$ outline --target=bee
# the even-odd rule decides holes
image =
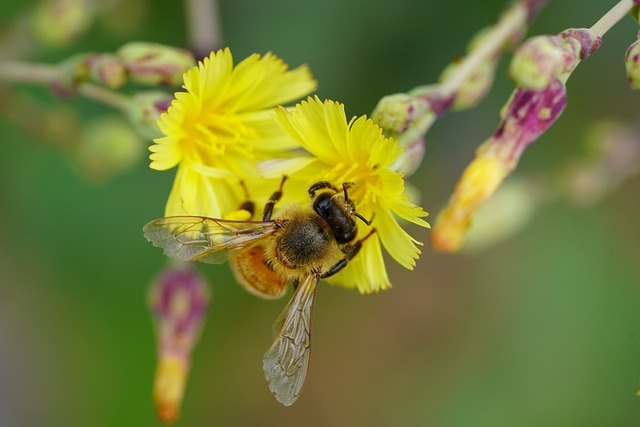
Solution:
[[[263,357],[263,369],[271,391],[279,402],[286,406],[293,404],[300,394],[307,374],[310,355],[312,318],[317,287],[320,280],[338,273],[357,255],[366,239],[376,231],[374,227],[364,238],[358,239],[357,218],[369,227],[372,223],[357,212],[355,202],[349,198],[348,189],[354,183],[343,183],[341,191],[325,180],[309,187],[310,204],[306,208],[300,204],[290,204],[275,212],[275,205],[280,200],[286,177],[283,177],[279,188],[270,198],[264,207],[262,221],[235,221],[196,216],[175,216],[156,219],[143,227],[144,235],[152,244],[163,249],[165,254],[174,259],[219,264],[229,259],[235,278],[250,292],[268,298],[277,298],[284,295],[289,284],[295,287],[294,294],[274,325],[274,341]],[[243,208],[252,211],[252,203],[244,203]]]

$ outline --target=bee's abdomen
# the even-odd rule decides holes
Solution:
[[[297,269],[305,267],[312,267],[322,262],[331,251],[333,242],[329,234],[331,231],[315,218],[314,219],[304,218],[297,218],[287,222],[280,235],[276,247],[276,258],[282,263],[284,267],[291,269]]]

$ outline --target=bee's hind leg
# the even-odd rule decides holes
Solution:
[[[353,245],[347,246],[347,249],[345,251],[345,257],[332,266],[331,268],[324,273],[320,275],[320,278],[326,278],[334,275],[346,267],[349,261],[355,257],[360,250],[364,241],[369,238],[372,234],[376,232],[376,229],[374,228],[364,237],[355,242]]]

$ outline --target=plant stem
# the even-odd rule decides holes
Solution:
[[[629,13],[634,5],[634,0],[622,0],[618,3],[596,22],[590,29],[594,33],[601,37],[610,29]]]
[[[5,61],[0,63],[0,81],[6,82],[17,83],[51,84],[60,80],[63,75],[58,67],[44,64],[34,64],[16,61]]]
[[[519,2],[507,11],[490,31],[490,35],[486,37],[481,45],[475,49],[466,56],[457,70],[453,73],[442,83],[441,88],[444,94],[449,95],[455,93],[462,84],[467,81],[477,68],[481,64],[489,58],[498,54],[508,42],[511,39],[526,25],[528,15],[528,11],[524,2]]]
[[[129,97],[108,89],[104,88],[100,86],[88,83],[83,83],[78,85],[78,92],[85,97],[112,107],[127,115],[129,110]]]
[[[57,66],[53,65],[30,63],[18,61],[5,61],[0,63],[0,83],[28,83],[48,86],[60,83],[65,77],[64,70]],[[83,96],[114,108],[126,114],[128,112],[129,98],[119,93],[90,83],[77,83],[77,92]]]
[[[189,34],[189,42],[191,50],[195,53],[197,60],[207,56],[210,52],[222,48],[223,41],[217,4],[217,0],[186,0],[186,6],[187,22]]]

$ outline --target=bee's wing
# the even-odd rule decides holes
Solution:
[[[309,364],[311,340],[311,327],[315,297],[319,276],[315,274],[308,274],[299,284],[291,300],[274,326],[275,338],[272,345],[263,356],[263,369],[270,388],[279,402],[286,406],[293,404],[298,397],[304,384]]]
[[[166,256],[179,260],[188,261],[199,261],[214,264],[225,262],[230,251],[242,248],[249,244],[264,238],[274,233],[279,228],[274,221],[229,221],[197,216],[174,216],[156,219],[145,225],[143,229],[144,235],[152,244],[163,249]]]

